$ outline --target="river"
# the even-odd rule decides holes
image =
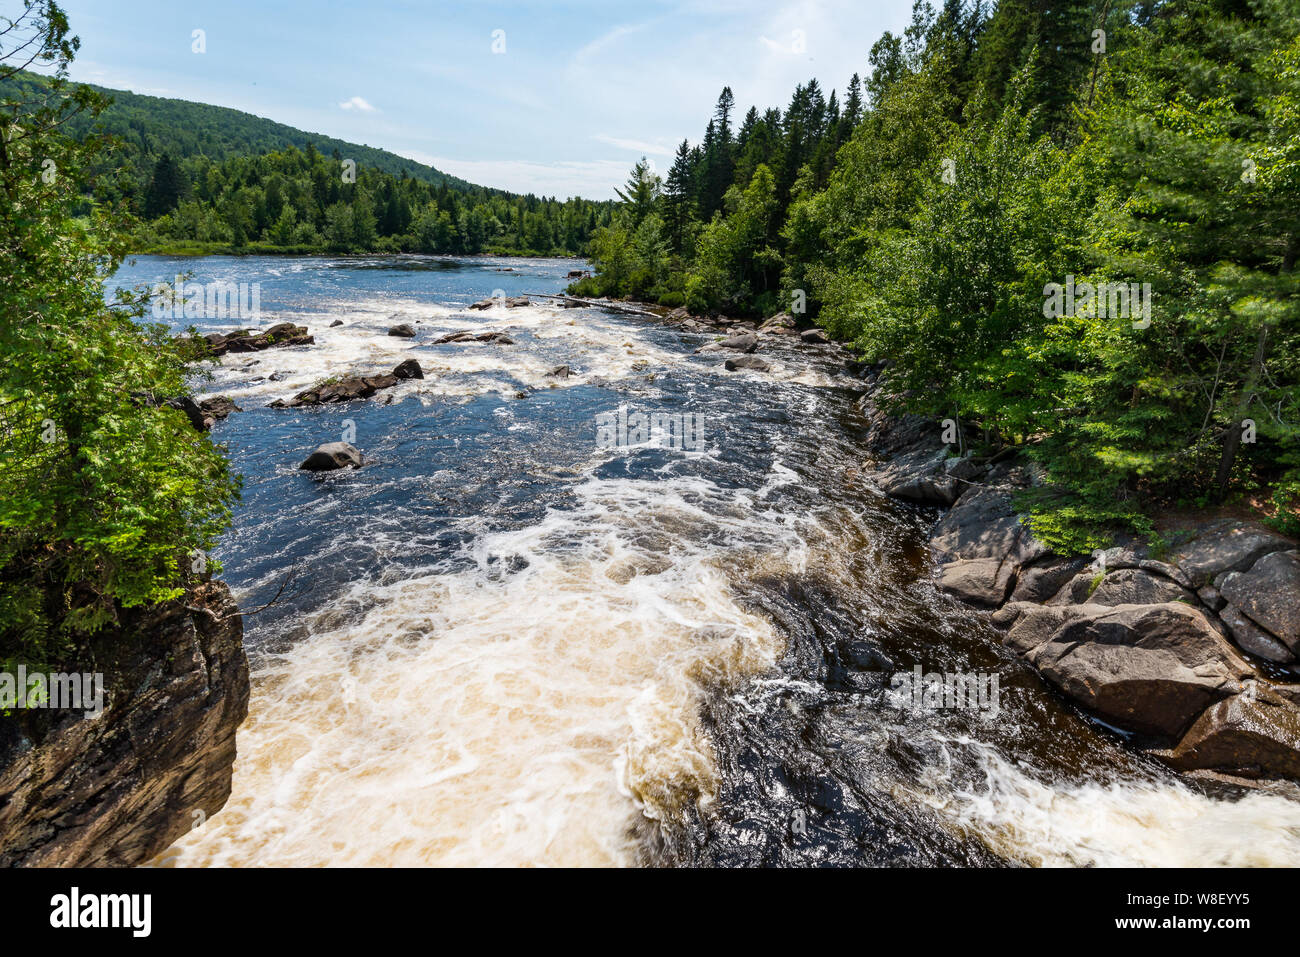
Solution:
[[[243,408],[212,429],[245,481],[243,499],[215,557],[246,610],[266,604],[295,570],[277,603],[245,620],[253,690],[227,807],[163,854],[162,865],[1300,865],[1300,804],[1283,795],[1182,780],[1061,700],[1007,649],[979,615],[933,588],[925,534],[934,514],[882,498],[864,469],[861,382],[844,373],[842,355],[784,340],[763,343],[772,372],[724,372],[720,355],[694,351],[712,338],[639,318],[537,298],[526,308],[465,309],[482,297],[560,292],[572,260],[398,257],[137,257],[117,273],[118,285],[153,284],[190,269],[195,280],[259,283],[262,326],[286,320],[310,327],[315,345],[227,356],[198,391],[230,396]],[[917,667],[997,677],[997,709],[913,709],[890,684]],[[426,373],[364,402],[310,409],[267,408],[331,375],[384,372],[413,357]],[[683,444],[663,435],[629,447],[598,441],[597,416],[624,411],[695,416],[703,441]],[[368,462],[363,468],[315,476],[295,468],[317,445],[354,435]],[[515,343],[430,343],[448,331],[505,331]],[[395,323],[414,324],[416,339],[387,336]],[[195,320],[204,332],[250,324]]]

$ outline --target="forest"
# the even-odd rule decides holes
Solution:
[[[85,85],[105,103],[99,113],[81,112],[67,118],[65,132],[82,139],[92,134],[104,137],[108,146],[91,167],[95,185],[81,211],[88,212],[91,202],[125,210],[138,220],[131,243],[135,252],[210,253],[220,252],[385,253],[576,255],[583,252],[596,228],[609,224],[612,204],[578,199],[562,201],[477,186],[387,151],[307,132],[229,108]],[[16,71],[0,80],[0,98],[32,100],[48,95],[49,79],[27,71]]]
[[[918,2],[904,34],[880,37],[842,97],[812,81],[797,87],[786,109],[740,110],[725,88],[698,144],[684,141],[662,180],[643,159],[630,174],[614,221],[591,238],[596,275],[573,286],[577,293],[641,299],[700,312],[756,317],[787,311],[815,322],[881,366],[896,409],[961,424],[952,452],[1024,450],[1040,479],[1025,503],[1038,536],[1062,551],[1089,550],[1124,532],[1159,538],[1152,514],[1167,508],[1246,507],[1294,533],[1300,528],[1300,328],[1296,262],[1300,241],[1300,13],[1290,0],[1005,0],[995,5],[948,0],[938,8]]]

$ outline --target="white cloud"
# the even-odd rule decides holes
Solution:
[[[666,156],[675,154],[675,147],[652,143],[640,140],[615,137],[603,133],[594,135],[593,139],[634,153],[662,155]]]
[[[354,96],[348,100],[339,103],[339,107],[344,110],[357,110],[361,112],[375,112],[375,107],[359,96]]]
[[[614,198],[614,187],[626,181],[632,164],[624,161],[567,161],[545,162],[526,160],[465,160],[436,156],[416,150],[397,150],[399,154],[475,184],[516,192],[563,198],[575,196],[598,200]]]

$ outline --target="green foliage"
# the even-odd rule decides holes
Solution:
[[[76,140],[63,133],[68,116],[101,110],[104,102],[95,92],[66,84],[66,66],[77,46],[56,4],[29,2],[17,32],[37,46],[56,71],[49,97],[0,99],[0,356],[0,583],[0,658],[39,661],[60,655],[76,638],[114,621],[119,609],[177,597],[191,574],[190,552],[213,547],[239,487],[219,449],[192,428],[184,414],[159,401],[186,394],[187,362],[165,327],[143,323],[144,297],[121,291],[106,303],[103,288],[124,255],[124,220],[112,209],[98,205],[79,217],[84,196],[95,184],[89,171],[104,145],[98,138]],[[0,77],[21,53],[0,48]]]
[[[798,87],[786,111],[750,109],[738,133],[730,133],[731,97],[726,91],[699,147],[679,146],[661,206],[669,242],[669,271],[657,290],[678,288],[691,311],[762,315],[802,297],[819,324],[872,359],[882,361],[899,410],[952,418],[982,430],[987,446],[1023,446],[1044,480],[1023,502],[1040,537],[1063,551],[1089,551],[1119,532],[1151,536],[1150,509],[1163,503],[1215,504],[1231,494],[1273,496],[1276,525],[1295,529],[1300,471],[1300,144],[1300,11],[1289,0],[1162,0],[1151,2],[1004,0],[994,8],[972,3],[918,4],[903,36],[886,35],[871,49],[871,77],[852,83],[844,112],[812,82]],[[607,295],[645,295],[643,271],[626,228],[605,234],[591,287]],[[1122,309],[1134,283],[1149,312]],[[1085,305],[1082,291],[1104,285],[1103,307]],[[1074,308],[1059,308],[1067,282],[1082,292]],[[635,206],[638,220],[652,216],[644,195]]]

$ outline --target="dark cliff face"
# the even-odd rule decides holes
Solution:
[[[248,712],[249,668],[242,644],[242,620],[226,584],[208,581],[180,601],[125,615],[122,626],[97,636],[80,670],[104,673],[104,711],[98,718],[86,719],[81,711],[43,712],[0,719],[0,850],[0,866],[131,866],[150,860],[183,834],[220,810],[230,794],[237,729]]]

